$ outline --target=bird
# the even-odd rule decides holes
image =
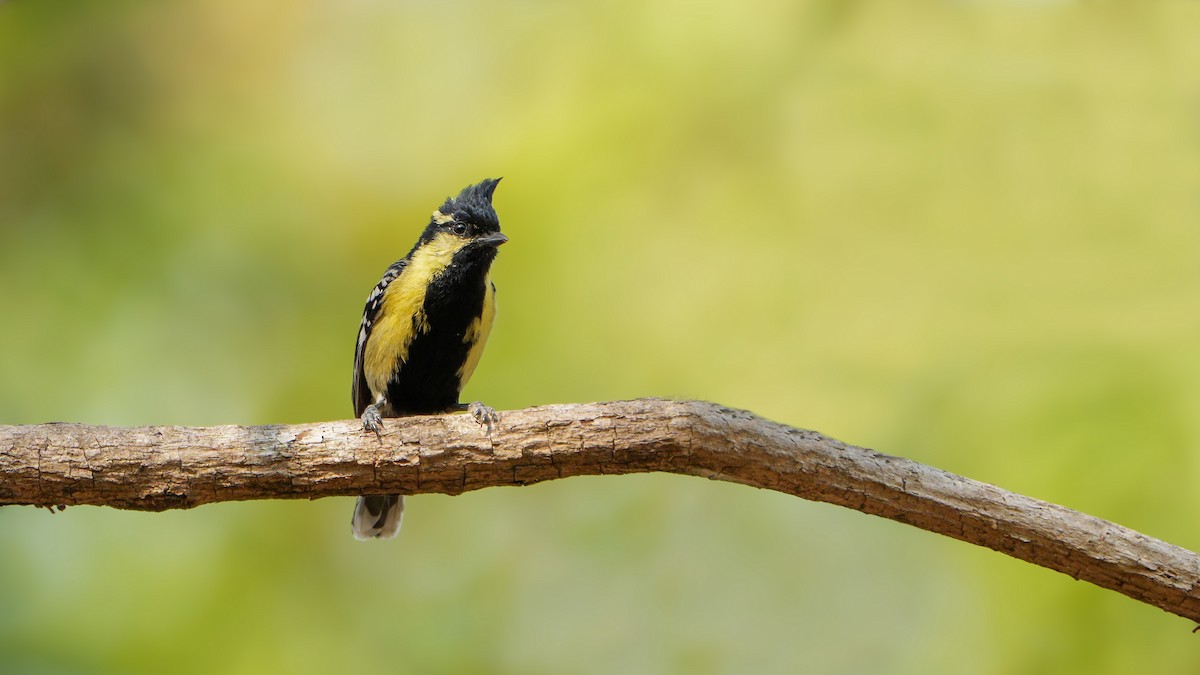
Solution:
[[[467,410],[490,434],[499,418],[495,410],[477,401],[465,405],[459,402],[460,393],[476,369],[496,317],[495,288],[490,272],[500,246],[508,241],[491,202],[499,177],[467,186],[437,209],[408,254],[388,267],[367,298],[356,341],[352,393],[354,409],[364,430],[381,438],[382,418]],[[353,536],[358,539],[391,539],[400,529],[404,505],[403,495],[360,495],[351,520]]]

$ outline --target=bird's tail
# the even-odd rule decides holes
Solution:
[[[365,495],[358,498],[352,521],[352,530],[355,538],[361,540],[374,538],[387,539],[395,537],[401,526],[404,504],[404,497],[400,495]]]

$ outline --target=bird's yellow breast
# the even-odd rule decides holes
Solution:
[[[495,297],[495,289],[489,274],[485,281],[485,295],[481,315],[470,324],[464,336],[464,343],[470,345],[466,359],[458,372],[460,386],[464,386],[472,375],[478,364],[494,323],[496,310]]]
[[[455,254],[466,243],[461,238],[445,233],[439,233],[434,239],[415,250],[401,274],[385,289],[382,304],[366,345],[363,364],[365,377],[373,395],[378,396],[386,392],[389,380],[407,359],[409,346],[417,336],[430,330],[424,308],[425,298],[430,282],[449,266]]]

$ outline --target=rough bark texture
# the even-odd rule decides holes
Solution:
[[[85,504],[144,510],[188,508],[211,502],[276,498],[308,498],[388,492],[457,494],[484,487],[522,485],[569,476],[662,471],[740,483],[852,508],[989,548],[1123,594],[1194,621],[1200,621],[1200,555],[1110,522],[911,461],[857,447],[708,402],[651,400],[547,406],[507,412],[490,437],[470,417],[459,414],[386,420],[382,440],[362,431],[357,421],[260,426],[114,428],[62,423],[0,427],[0,503],[44,506]]]

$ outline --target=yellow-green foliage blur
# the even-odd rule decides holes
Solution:
[[[495,202],[509,238],[494,268],[501,310],[490,346],[465,396],[500,408],[657,395],[714,400],[1086,511],[1196,550],[1200,545],[1200,10],[1198,2],[776,2],[235,2],[228,0],[44,2],[16,0],[0,6],[0,423],[263,424],[348,418],[353,343],[364,298],[387,264],[405,254],[436,205],[468,183],[503,174]],[[360,543],[349,536],[350,499],[224,504],[159,515],[80,507],[56,515],[30,508],[0,508],[0,673],[1194,673],[1200,647],[1188,621],[1002,555],[851,511],[703,479],[652,475],[572,479],[533,487],[413,498],[397,541]]]

